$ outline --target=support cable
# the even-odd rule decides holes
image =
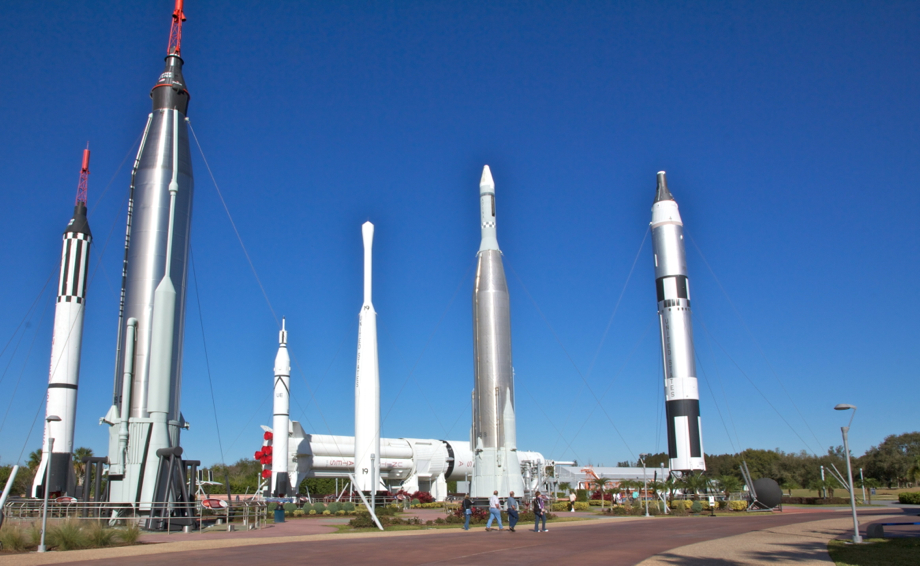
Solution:
[[[537,305],[526,286],[514,269],[510,262],[507,262],[509,267],[521,285],[527,296],[531,301],[540,316],[548,328],[580,378],[599,406],[631,455],[635,458],[635,455],[624,437],[615,424],[610,416],[601,404],[599,399],[590,386],[552,326],[542,311]]]
[[[810,426],[789,392],[778,375],[778,373],[770,362],[760,344],[723,286],[692,236],[688,234],[689,239],[697,251],[728,302],[739,319],[753,342],[785,394],[806,427],[815,439],[819,446],[823,451],[824,447]]]

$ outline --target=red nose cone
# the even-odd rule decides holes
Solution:
[[[271,432],[266,431],[264,434],[264,440],[272,440],[273,438],[273,433]]]
[[[269,470],[263,470],[262,473],[262,478],[265,479],[269,478],[271,475],[271,471]]]
[[[263,454],[261,451],[257,451],[256,453],[255,451],[254,458],[257,460],[261,460],[263,456]]]

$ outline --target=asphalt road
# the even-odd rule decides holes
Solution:
[[[659,553],[681,546],[778,526],[830,518],[830,513],[788,513],[738,517],[657,518],[639,521],[620,521],[613,519],[573,525],[550,525],[550,533],[533,533],[522,524],[516,533],[494,531],[487,534],[482,528],[468,532],[449,531],[419,536],[360,538],[341,535],[341,539],[303,542],[277,543],[221,549],[153,554],[128,559],[132,566],[193,564],[198,565],[218,564],[222,565],[293,564],[297,563],[370,565],[395,564],[402,566],[437,564],[453,565],[474,564],[526,565],[543,564],[576,564],[583,566],[598,564],[633,564]],[[77,562],[73,564],[124,566],[124,558]]]

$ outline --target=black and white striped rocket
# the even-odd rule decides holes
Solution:
[[[665,171],[657,173],[657,193],[652,209],[651,225],[662,349],[670,466],[670,470],[685,472],[705,470],[702,436],[691,317],[690,297],[682,223],[677,204],[667,187]]]
[[[290,358],[287,348],[287,333],[284,319],[282,319],[282,328],[279,333],[279,348],[275,358],[274,371],[273,410],[273,440],[271,493],[276,497],[285,497],[293,494],[294,488],[290,483],[289,469],[290,465],[289,449],[290,423],[290,375],[291,371]]]
[[[87,219],[86,194],[89,170],[90,150],[85,149],[83,158],[74,213],[64,232],[53,334],[46,408],[46,416],[60,416],[60,421],[45,423],[42,459],[33,483],[33,497],[43,497],[48,465],[50,468],[49,495],[73,494],[75,486],[72,458],[75,420],[90,247],[92,236]],[[47,453],[49,436],[51,441],[51,454]]]

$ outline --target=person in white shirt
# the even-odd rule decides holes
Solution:
[[[491,527],[493,520],[497,520],[498,526],[500,531],[504,530],[502,525],[501,514],[501,503],[498,497],[498,493],[497,489],[489,499],[489,508],[490,516],[487,522],[486,531],[492,531]]]

